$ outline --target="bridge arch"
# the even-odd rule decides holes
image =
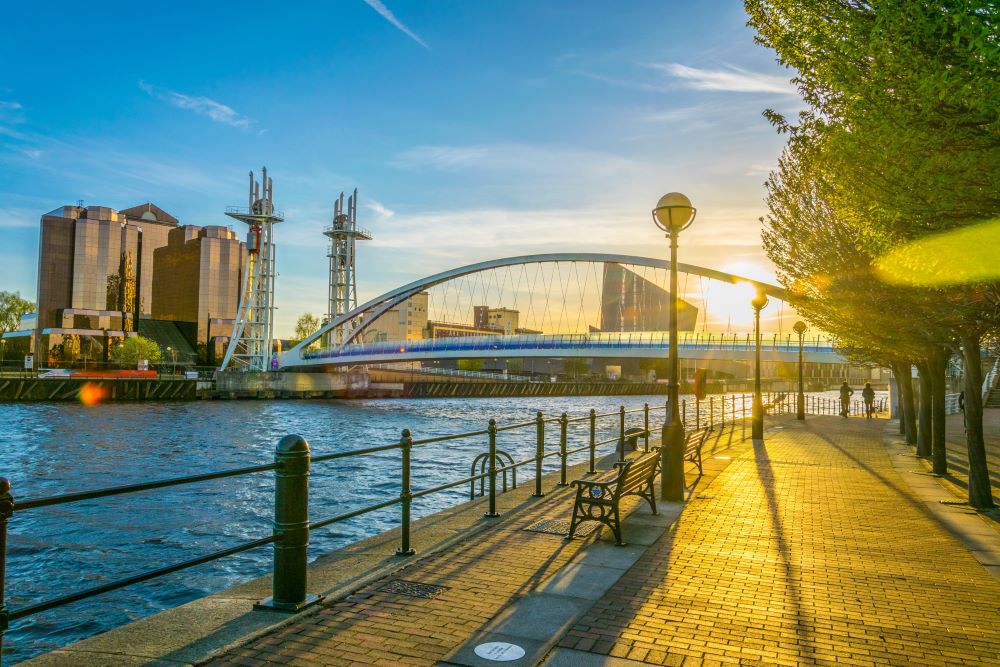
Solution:
[[[281,355],[281,366],[293,365],[304,359],[304,351],[314,342],[339,329],[346,329],[336,345],[341,349],[349,345],[383,314],[415,295],[434,286],[472,274],[517,265],[565,262],[610,263],[666,270],[670,268],[670,262],[663,259],[621,254],[601,253],[547,253],[501,258],[474,263],[444,271],[419,279],[378,296],[360,305],[350,312],[329,321],[315,332]],[[787,301],[787,290],[777,286],[728,273],[691,264],[678,263],[677,271],[733,284],[749,284],[771,297]]]

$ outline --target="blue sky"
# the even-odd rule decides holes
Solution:
[[[784,143],[760,115],[767,106],[793,114],[801,104],[772,52],[755,45],[740,1],[674,2],[340,0],[278,3],[13,3],[5,8],[5,25],[14,27],[0,44],[0,160],[0,287],[35,298],[39,215],[75,200],[121,208],[152,200],[187,224],[229,224],[223,208],[245,202],[246,172],[266,164],[274,179],[276,204],[287,216],[278,230],[277,333],[285,335],[301,312],[324,313],[326,294],[325,226],[339,191],[360,188],[359,222],[376,236],[359,251],[359,296],[362,300],[418,277],[473,261],[524,253],[580,250],[660,254],[668,249],[648,214],[661,194],[678,189],[699,208],[697,221],[682,239],[681,260],[767,279],[771,271],[758,244],[765,180]]]

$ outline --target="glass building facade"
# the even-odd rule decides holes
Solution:
[[[112,346],[139,331],[166,331],[189,339],[191,350],[207,344],[210,337],[227,341],[237,309],[246,247],[228,227],[179,226],[178,220],[155,205],[148,203],[122,210],[98,206],[64,206],[42,216],[40,226],[37,319],[32,338],[39,365],[74,364],[80,360],[108,360]],[[164,327],[153,326],[158,319],[164,321]]]

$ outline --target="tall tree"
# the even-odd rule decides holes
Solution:
[[[293,344],[297,344],[320,329],[321,324],[318,318],[314,315],[310,313],[305,313],[298,318],[295,327]],[[319,342],[317,341],[308,347],[313,348],[319,347]]]
[[[19,292],[14,292],[0,291],[0,335],[17,329],[22,316],[34,311],[35,307],[34,303],[21,298]]]
[[[995,4],[961,0],[746,0],[746,7],[759,42],[774,49],[780,62],[796,70],[794,79],[808,107],[793,124],[772,111],[766,113],[780,130],[789,133],[789,142],[778,168],[768,180],[768,224],[764,245],[806,316],[841,340],[851,342],[875,356],[886,350],[925,365],[931,386],[931,438],[935,471],[944,472],[943,381],[949,350],[979,345],[983,329],[995,331],[1000,320],[996,283],[1000,272],[965,283],[886,281],[881,259],[895,252],[910,257],[910,274],[927,269],[913,261],[912,244],[929,235],[977,224],[1000,215],[1000,12]],[[971,479],[988,479],[981,443],[981,415],[969,414],[980,421],[968,436],[971,505],[992,506],[989,488]],[[938,247],[937,264],[961,263],[962,249],[955,243]]]

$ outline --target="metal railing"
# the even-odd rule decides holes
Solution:
[[[497,477],[527,466],[535,467],[534,497],[544,496],[542,481],[544,460],[558,458],[560,486],[567,486],[568,458],[587,451],[588,474],[595,473],[597,450],[612,444],[624,459],[627,444],[642,439],[645,451],[650,450],[651,413],[662,411],[661,429],[669,411],[665,407],[651,410],[648,402],[640,408],[598,414],[593,408],[583,416],[571,417],[565,412],[557,417],[545,417],[540,411],[532,421],[499,426],[492,418],[485,429],[451,435],[414,439],[408,428],[403,430],[399,442],[348,451],[313,456],[306,440],[296,435],[285,436],[277,445],[272,463],[202,474],[24,500],[14,500],[9,480],[0,477],[0,647],[10,623],[30,616],[270,544],[274,544],[272,596],[254,607],[297,611],[317,598],[306,593],[307,548],[311,532],[369,513],[399,505],[400,511],[400,540],[396,555],[405,556],[415,553],[411,543],[411,506],[414,500],[461,486],[485,482],[489,505],[484,517],[496,517]],[[273,532],[269,535],[54,598],[8,610],[4,599],[8,524],[23,512],[42,508],[267,472],[275,472]],[[310,522],[308,482],[311,465],[390,451],[400,451],[400,492],[371,505]],[[417,491],[412,489],[411,460],[414,449],[435,443],[486,436],[488,443],[484,469],[459,479]],[[497,444],[498,435],[521,429],[535,429],[535,455],[521,460],[503,459]],[[583,444],[571,446],[569,428],[570,424],[587,423]],[[617,419],[613,437],[598,439],[598,422]],[[546,428],[558,429],[558,448],[546,448]],[[626,429],[631,415],[641,414],[641,428]]]
[[[1000,374],[1000,357],[998,357],[990,371],[985,375],[982,390],[982,398],[985,403],[989,395],[990,391],[994,388],[997,383],[997,379]]]
[[[18,501],[12,496],[10,481],[0,477],[0,647],[10,622],[273,543],[272,596],[254,607],[295,611],[318,599],[307,594],[307,549],[311,532],[376,511],[399,505],[400,511],[400,540],[396,555],[405,557],[416,553],[411,543],[411,504],[417,499],[468,484],[473,493],[477,483],[485,484],[488,501],[484,518],[497,518],[497,477],[511,472],[515,488],[517,468],[534,466],[534,497],[543,497],[543,464],[546,459],[558,458],[559,487],[568,486],[568,458],[586,451],[587,474],[596,474],[597,450],[613,444],[621,461],[631,447],[650,451],[655,420],[662,430],[668,420],[669,406],[651,408],[648,402],[641,407],[598,414],[593,408],[583,416],[571,417],[565,411],[557,417],[546,417],[539,411],[531,421],[501,425],[491,418],[485,429],[414,440],[410,429],[403,429],[399,442],[348,451],[312,456],[308,442],[298,435],[288,435],[278,443],[272,463],[168,479]],[[273,528],[270,535],[89,588],[9,610],[4,601],[8,523],[18,514],[36,509],[253,474],[274,471],[275,479]],[[387,452],[399,450],[401,469],[399,493],[374,504],[310,522],[308,478],[311,465]],[[486,436],[489,450],[475,459],[469,475],[440,485],[413,491],[411,475],[413,450],[430,444]],[[741,425],[745,432],[752,405],[752,394],[738,394],[682,402],[681,420],[686,429],[734,429]],[[497,440],[506,432],[535,429],[535,455],[517,460],[497,448]],[[766,412],[775,416],[795,412],[795,392],[770,392],[762,394]],[[836,414],[840,402],[820,397],[806,397],[811,414]],[[571,446],[569,426],[573,424],[587,424],[582,444]],[[612,437],[599,438],[598,424],[603,420],[615,420]],[[558,432],[558,448],[546,448],[546,429]],[[863,414],[863,404],[855,400],[852,414]],[[630,427],[629,423],[638,414],[642,420]],[[476,473],[477,463],[486,465]],[[877,405],[884,411],[884,398]]]

